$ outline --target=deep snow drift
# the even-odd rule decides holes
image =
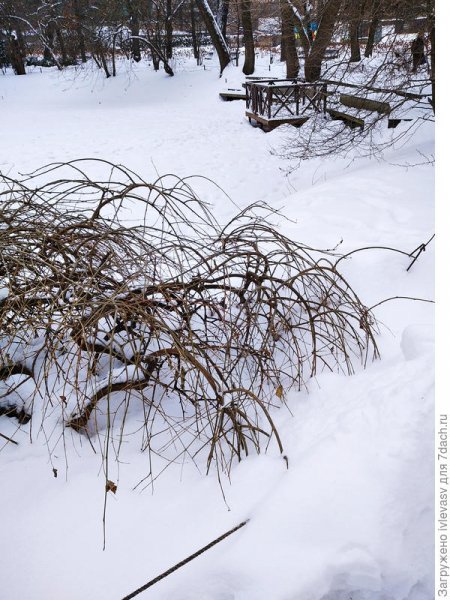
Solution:
[[[375,309],[380,323],[379,343],[381,359],[350,377],[334,374],[319,375],[305,390],[289,394],[288,407],[273,414],[283,440],[290,469],[273,444],[266,455],[252,456],[235,467],[230,482],[222,478],[223,494],[214,475],[207,476],[190,463],[170,466],[152,486],[135,487],[148,471],[147,459],[132,441],[122,449],[121,463],[111,465],[110,478],[118,483],[117,495],[108,495],[106,551],[101,551],[104,478],[100,457],[77,434],[67,435],[65,448],[56,436],[48,441],[38,427],[22,426],[16,437],[19,447],[0,441],[1,515],[0,555],[1,571],[0,599],[119,599],[246,518],[251,521],[237,533],[139,597],[163,600],[429,600],[433,595],[433,305],[396,299]],[[151,182],[160,174],[201,175],[214,181],[223,191],[206,180],[192,181],[200,196],[212,204],[217,217],[224,220],[247,204],[262,199],[291,219],[279,222],[284,234],[317,248],[334,248],[343,253],[362,246],[388,246],[411,252],[433,235],[433,126],[426,123],[399,146],[387,150],[381,159],[331,157],[304,163],[287,176],[290,164],[272,153],[286,141],[286,127],[267,135],[247,124],[242,102],[223,103],[217,92],[242,80],[238,69],[228,68],[220,81],[216,69],[206,70],[187,64],[172,79],[143,65],[109,80],[92,70],[36,71],[24,77],[0,76],[1,138],[0,169],[11,176],[29,172],[47,163],[85,157],[104,158],[127,166]],[[383,250],[363,251],[342,262],[340,268],[368,307],[393,296],[433,297],[433,247],[431,243],[409,272],[406,257]],[[13,435],[17,422],[1,417],[0,432]],[[165,467],[162,460],[155,467],[156,473]]]

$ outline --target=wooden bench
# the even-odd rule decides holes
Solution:
[[[327,109],[328,114],[335,120],[341,120],[347,125],[353,128],[358,127],[363,129],[365,124],[364,120],[344,112],[338,111],[334,109]]]
[[[230,89],[219,93],[220,98],[225,101],[244,100],[246,99],[246,93],[241,91],[240,89]]]
[[[325,60],[335,59],[339,57],[339,51],[335,49],[327,49],[325,52],[325,57],[324,55]]]
[[[389,103],[354,95],[346,94],[340,94],[340,103],[347,107],[373,112],[377,112],[380,114],[389,114],[391,111],[391,107]]]
[[[388,128],[396,128],[402,121],[411,122],[414,120],[411,118],[389,118],[388,121]]]

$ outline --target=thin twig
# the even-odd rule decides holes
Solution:
[[[16,445],[19,445],[18,442],[11,438],[5,435],[0,432],[0,437],[1,437],[9,442],[10,442]]]
[[[394,300],[399,300],[397,299],[415,301],[434,304],[435,302],[432,300],[428,299],[424,299],[413,297],[399,296],[395,296],[383,300],[377,303],[369,308],[368,311],[372,311],[375,308],[387,302]]]
[[[422,253],[425,252],[427,247],[434,238],[436,234],[433,234],[433,235],[427,242],[422,244],[417,248],[413,251],[410,254],[411,257],[414,257],[412,262],[410,264],[406,270],[407,270],[408,273],[409,271],[414,264]]]
[[[245,520],[247,521],[242,522],[238,525],[224,534],[214,540],[196,552],[153,579],[130,594],[122,598],[122,600],[129,600],[135,597],[164,578],[168,576],[197,557],[225,539],[229,536],[243,527],[248,523],[250,519]]]

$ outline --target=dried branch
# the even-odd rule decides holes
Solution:
[[[34,391],[27,407],[41,406],[44,423],[50,407],[58,406],[65,425],[90,435],[102,427],[95,415],[105,409],[112,428],[117,414],[111,414],[110,397],[119,398],[124,409],[118,428],[121,440],[130,404],[142,407],[145,445],[152,452],[168,455],[180,444],[191,457],[203,452],[208,469],[213,464],[229,472],[233,460],[262,449],[260,439],[275,437],[281,452],[282,444],[269,410],[283,402],[286,392],[322,370],[341,370],[352,374],[355,362],[365,365],[368,360],[378,356],[373,317],[332,263],[333,252],[321,252],[284,237],[271,223],[272,211],[264,205],[250,206],[221,228],[207,205],[197,198],[188,181],[169,176],[149,184],[125,168],[103,161],[75,161],[47,166],[18,182],[3,176],[0,217],[0,339],[1,355],[0,372],[7,381],[16,372],[33,377]],[[89,169],[109,171],[103,179],[88,176]],[[166,440],[158,451],[154,444],[159,437]]]

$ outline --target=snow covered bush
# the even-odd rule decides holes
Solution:
[[[377,355],[373,319],[350,286],[334,267],[334,254],[311,249],[281,235],[272,224],[274,213],[265,205],[250,205],[223,227],[215,219],[208,206],[197,197],[187,181],[166,175],[151,185],[125,168],[102,161],[76,161],[47,167],[20,182],[2,178],[0,220],[0,410],[44,431],[47,439],[70,430],[89,438],[99,435],[115,441],[114,449],[118,453],[131,415],[135,417],[131,435],[142,434],[142,450],[164,454],[170,462],[185,453],[194,458],[203,452],[207,464],[228,471],[233,461],[254,450],[258,451],[274,436],[282,452],[282,444],[270,415],[271,406],[282,403],[287,390],[325,369],[352,372],[354,360],[363,365]],[[92,179],[85,172],[94,165],[108,170],[108,177]]]

